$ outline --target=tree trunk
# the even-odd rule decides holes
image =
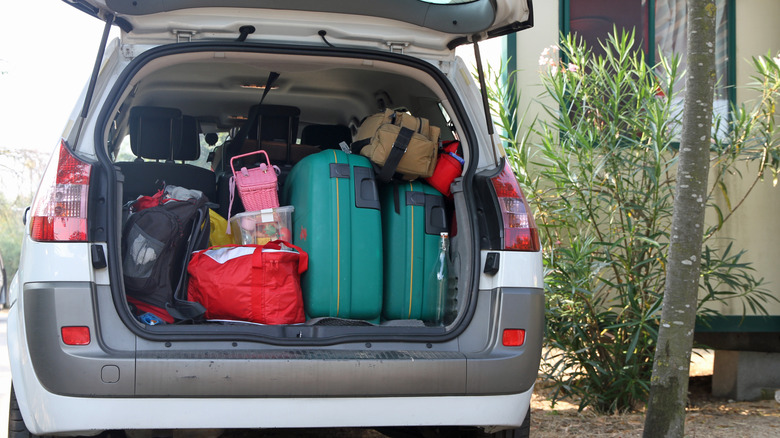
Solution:
[[[709,150],[711,137],[715,75],[714,49],[716,6],[714,0],[687,0],[687,70],[682,132],[677,175],[677,184],[662,311],[652,375],[643,437],[683,437],[690,362],[696,313],[705,207],[707,199],[707,180],[709,168]]]

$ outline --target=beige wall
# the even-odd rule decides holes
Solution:
[[[780,194],[780,185],[773,187],[771,178],[758,183],[747,200],[729,221],[715,243],[725,246],[729,241],[733,241],[734,247],[748,250],[744,260],[752,262],[755,269],[755,277],[765,277],[765,287],[780,299],[780,236]],[[736,34],[737,98],[740,102],[752,98],[755,94],[744,88],[751,82],[752,68],[750,62],[751,56],[764,55],[771,51],[775,56],[780,50],[780,26],[776,25],[780,13],[780,0],[734,0],[736,5]],[[539,105],[534,103],[541,92],[538,59],[543,49],[558,42],[559,1],[536,1],[534,5],[535,27],[517,34],[517,53],[518,77],[522,95],[521,111],[528,107],[531,115],[540,113]],[[727,184],[731,200],[734,204],[740,193],[745,193],[753,181],[751,175],[755,175],[755,167],[743,169],[744,179],[735,178]],[[735,304],[721,310],[727,314],[742,314],[741,304]],[[773,303],[766,306],[772,315],[780,315],[780,303]]]
[[[751,81],[752,69],[750,62],[752,56],[766,55],[770,51],[776,56],[780,50],[780,27],[777,22],[780,15],[780,0],[736,0],[736,52],[737,82],[738,86],[737,97],[740,102],[754,96],[743,88]]]
[[[756,276],[765,278],[765,287],[780,299],[780,206],[780,186],[774,188],[771,175],[763,181],[759,181],[748,198],[726,225],[721,235],[732,239],[736,248],[746,248],[746,261],[752,261]],[[746,88],[752,81],[753,70],[751,60],[753,56],[766,55],[770,50],[774,56],[780,51],[780,28],[777,24],[777,19],[780,15],[780,0],[737,0],[736,5],[736,68],[737,98],[738,102],[748,102],[756,97],[756,93]],[[732,178],[727,185],[732,203],[736,203],[737,195],[746,192],[753,182],[757,166],[743,168],[743,178]],[[768,306],[771,315],[780,315],[780,303],[773,303]],[[741,306],[735,305],[723,310],[727,313],[741,314]]]
[[[533,115],[541,112],[539,106],[533,103],[538,100],[542,90],[540,78],[540,67],[538,63],[542,51],[547,47],[558,44],[560,32],[558,27],[559,23],[559,12],[558,1],[534,1],[534,28],[517,33],[517,54],[516,58],[518,71],[517,78],[519,87],[521,91],[520,110],[529,108],[529,113]]]

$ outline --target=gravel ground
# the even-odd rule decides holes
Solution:
[[[780,438],[780,403],[773,400],[764,400],[752,402],[739,402],[713,397],[711,393],[712,371],[712,352],[699,351],[700,355],[694,356],[691,366],[691,379],[689,383],[689,407],[687,411],[685,430],[686,437],[729,438]],[[587,409],[578,414],[576,403],[558,402],[554,409],[544,395],[543,382],[538,382],[536,391],[532,400],[532,413],[531,436],[535,438],[559,438],[564,436],[616,438],[641,437],[644,420],[644,412],[610,416],[598,415]]]
[[[780,403],[773,400],[766,400],[751,402],[737,402],[712,397],[710,393],[711,376],[692,377],[689,387],[690,406],[687,410],[685,433],[687,437],[710,437],[714,438],[727,437],[775,438],[780,436]],[[532,417],[531,436],[535,438],[558,438],[562,435],[582,437],[641,437],[645,413],[636,413],[608,416],[598,415],[587,409],[578,414],[576,405],[564,402],[557,403],[554,410],[543,395],[535,394],[532,403]]]

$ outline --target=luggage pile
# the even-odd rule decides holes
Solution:
[[[427,120],[405,113],[388,110],[369,117],[363,122],[351,147],[342,146],[341,150],[326,150],[298,161],[287,178],[280,199],[293,207],[293,242],[309,254],[309,269],[301,278],[306,315],[310,318],[329,317],[363,320],[375,323],[388,320],[421,320],[430,325],[442,325],[450,300],[446,275],[447,250],[450,212],[450,183],[462,172],[462,161],[456,154],[458,142],[450,142],[440,151],[439,128],[431,126]],[[443,154],[456,163],[440,159]]]
[[[417,320],[429,325],[443,325],[452,315],[452,288],[447,273],[451,207],[450,183],[462,172],[463,161],[458,155],[459,142],[439,142],[440,129],[408,113],[388,110],[365,119],[351,147],[342,142],[341,149],[328,149],[304,157],[291,168],[280,193],[278,189],[278,171],[263,150],[232,158],[231,192],[236,190],[247,211],[233,215],[229,209],[227,226],[214,222],[222,217],[210,211],[212,228],[226,231],[233,244],[210,246],[188,244],[189,254],[185,257],[188,277],[180,275],[183,284],[170,289],[154,308],[138,307],[140,313],[154,313],[183,301],[203,310],[186,312],[180,317],[193,319],[243,321],[265,324],[298,324],[312,319],[337,318],[378,324],[390,320]],[[262,154],[266,160],[259,167],[234,169],[233,161],[254,154]],[[129,292],[127,297],[134,305],[137,298]]]
[[[187,300],[201,304],[205,309],[204,317],[208,320],[234,320],[265,324],[290,324],[303,323],[305,319],[300,282],[300,275],[308,269],[308,255],[302,249],[292,244],[290,231],[293,206],[279,206],[278,193],[278,167],[272,165],[265,151],[260,150],[236,156],[231,159],[231,168],[233,175],[230,181],[231,195],[226,232],[232,236],[233,245],[223,245],[195,252],[188,264],[189,281],[187,289]],[[261,154],[265,157],[265,162],[251,169],[244,166],[236,171],[234,164],[236,160]],[[230,217],[236,188],[247,211]]]

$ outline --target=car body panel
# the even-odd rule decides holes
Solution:
[[[490,395],[524,391],[532,385],[536,374],[515,371],[538,367],[544,319],[535,312],[543,300],[541,289],[511,288],[480,292],[474,321],[491,321],[493,315],[501,315],[495,324],[474,323],[457,341],[436,344],[403,342],[342,343],[337,345],[313,347],[304,339],[296,346],[277,346],[247,341],[155,342],[133,336],[114,315],[108,289],[85,283],[28,283],[23,290],[23,306],[14,306],[24,314],[25,326],[36,326],[25,337],[29,350],[29,361],[42,385],[50,392],[70,396],[227,397],[231,396],[262,397],[450,395]],[[70,326],[89,327],[92,342],[82,346],[64,345],[59,335],[62,328]],[[520,347],[501,346],[501,332],[508,328],[526,329],[526,343]],[[34,315],[52,315],[47,320],[37,320]],[[19,332],[10,328],[9,337],[20,336]],[[500,312],[506,308],[519,309],[509,314]],[[19,386],[17,392],[24,392],[25,387]]]
[[[25,424],[35,434],[130,429],[277,427],[357,427],[442,425],[519,427],[525,420],[541,354],[544,314],[542,254],[479,248],[474,173],[500,168],[504,154],[498,139],[490,137],[479,91],[465,63],[454,55],[450,42],[472,35],[451,31],[445,21],[426,29],[432,22],[396,18],[397,10],[357,18],[334,11],[305,12],[288,9],[321,3],[310,1],[231,1],[227,9],[205,0],[192,10],[179,9],[191,1],[139,3],[141,7],[163,7],[165,11],[132,12],[132,2],[88,0],[75,3],[101,17],[114,11],[127,27],[121,39],[108,45],[86,118],[80,119],[81,104],[77,105],[64,134],[77,157],[93,165],[90,192],[89,242],[36,243],[25,234],[19,272],[9,286],[8,342],[14,389]],[[252,78],[268,75],[267,65],[285,65],[291,73],[319,63],[355,71],[345,82],[352,86],[364,70],[396,75],[396,89],[406,88],[405,80],[427,90],[413,97],[435,98],[437,110],[450,115],[463,147],[466,169],[451,187],[459,233],[452,238],[453,272],[457,272],[463,302],[457,319],[445,327],[374,325],[365,326],[210,324],[143,325],[133,317],[124,296],[121,261],[121,199],[123,178],[109,154],[113,124],[128,107],[149,103],[132,100],[141,94],[168,102],[173,93],[202,92],[215,78],[189,75],[181,59],[229,59],[233,53]],[[530,18],[530,1],[479,1],[495,8],[495,17],[476,26],[477,39],[517,20]],[[88,327],[92,342],[82,346],[63,344],[61,329],[69,326]],[[319,8],[388,6],[411,3],[361,2],[357,1],[322,2]],[[504,329],[525,329],[525,344],[509,347],[501,344]],[[238,27],[248,23],[260,28],[244,42],[234,42]],[[488,253],[498,253],[498,272],[492,275],[482,272]],[[342,100],[365,112],[376,102],[352,96]],[[161,68],[174,66],[169,75],[137,74],[150,63]],[[96,264],[91,255],[102,251],[108,266]],[[326,47],[318,31],[326,29],[326,40],[340,47]],[[256,3],[270,7],[263,11],[245,8]],[[193,112],[204,113],[208,106],[194,107]],[[317,96],[301,94],[300,102]]]
[[[482,250],[480,253],[480,266],[484,267],[489,253],[498,253],[500,265],[496,274],[492,275],[485,273],[483,268],[480,272],[480,279],[479,284],[480,289],[491,289],[499,287],[508,287],[529,288],[542,289],[544,280],[542,259],[535,253],[515,251],[500,251]],[[524,269],[517,269],[520,265]]]
[[[24,325],[20,321],[20,306],[14,306],[8,314],[9,352],[16,395],[28,428],[34,433],[115,429],[143,429],[182,428],[182,415],[186,415],[186,428],[363,427],[433,425],[481,425],[517,427],[522,423],[529,405],[533,382],[522,392],[514,392],[514,385],[502,379],[489,378],[497,369],[485,369],[484,373],[469,369],[476,375],[472,387],[483,387],[486,380],[507,384],[494,394],[482,395],[417,396],[293,397],[285,396],[260,398],[241,394],[216,399],[208,397],[149,397],[142,394],[122,397],[91,396],[85,397],[56,394],[48,390],[37,375],[30,357],[36,353],[28,350],[30,344],[24,341]],[[354,360],[346,362],[349,368],[372,367],[377,362]],[[508,363],[506,379],[511,380],[520,368],[517,362]],[[535,364],[539,365],[536,345],[528,345],[528,354],[537,355]],[[180,371],[191,371],[184,363],[180,363]],[[311,411],[311,415],[299,415],[302,408]],[[132,375],[126,376],[122,371],[122,379],[134,380]],[[481,361],[475,356],[473,362],[476,367]],[[216,380],[225,379],[213,373]],[[477,410],[472,408],[477,404],[481,407]]]
[[[25,344],[17,342],[18,337],[8,338],[15,389],[22,415],[29,430],[34,433],[119,429],[152,429],[185,428],[259,428],[359,427],[435,425],[466,425],[483,424],[493,426],[516,427],[521,425],[529,408],[533,387],[519,394],[480,396],[288,398],[223,398],[217,402],[211,398],[119,398],[71,397],[54,394],[46,390],[35,377],[29,362],[17,360],[27,356]],[[9,314],[9,327],[19,325],[17,313],[13,309]],[[472,409],[478,404],[481,409]]]
[[[124,31],[123,38],[124,43],[158,43],[205,38],[236,40],[240,27],[250,25],[255,29],[246,40],[323,43],[322,30],[328,41],[337,46],[369,46],[390,50],[392,43],[398,43],[392,48],[411,52],[449,54],[454,48],[448,46],[454,40],[478,35],[482,39],[492,35],[507,33],[501,29],[517,27],[517,23],[532,22],[531,0],[477,0],[452,4],[441,4],[412,0],[345,0],[324,2],[319,0],[259,0],[203,1],[181,0],[162,2],[141,2],[129,0],[81,0],[69,2],[91,14],[103,18],[109,14],[116,16]]]
[[[30,242],[31,245],[37,246],[34,251],[32,247],[22,253],[20,259],[20,266],[27,267],[39,267],[30,273],[26,268],[21,279],[23,283],[28,281],[26,274],[33,274],[36,281],[59,281],[68,282],[93,281],[93,274],[89,249],[89,245],[85,243],[46,243]]]

